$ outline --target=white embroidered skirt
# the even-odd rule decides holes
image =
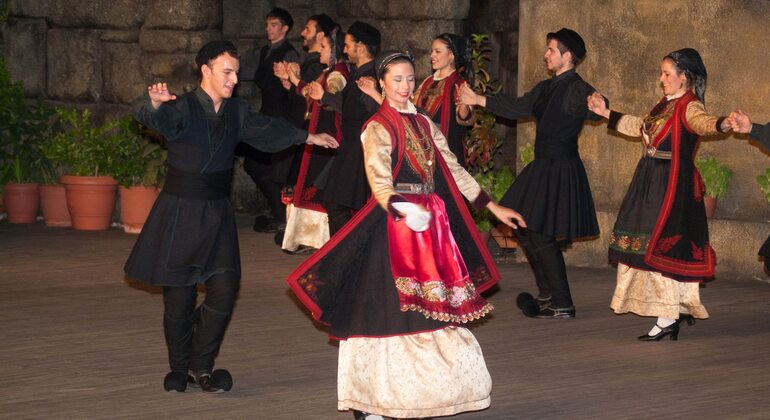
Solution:
[[[435,331],[380,338],[367,337],[351,338],[340,342],[338,376],[338,410],[354,409],[384,416],[402,418],[444,416],[487,408],[490,404],[491,378],[487,369],[480,346],[470,331],[459,327],[449,327]]]
[[[317,249],[322,247],[330,238],[329,230],[328,217],[326,213],[303,208],[299,208],[289,204],[287,207],[287,223],[282,245],[282,249],[290,251],[295,251],[302,245]]]
[[[708,318],[709,314],[700,301],[699,290],[700,283],[676,281],[657,272],[640,270],[618,263],[616,288],[610,305],[616,314],[631,312],[641,316],[651,316],[678,319],[680,313],[689,314],[696,318],[703,319]]]

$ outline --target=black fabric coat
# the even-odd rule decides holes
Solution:
[[[520,98],[512,98],[502,95],[487,98],[486,108],[497,115],[512,119],[535,117],[537,124],[535,144],[535,160],[525,167],[499,203],[514,209],[522,214],[530,230],[558,238],[572,238],[596,236],[599,232],[594,205],[586,172],[578,151],[578,136],[585,120],[600,120],[599,116],[587,110],[587,97],[596,90],[571,69],[555,77],[542,81]]]
[[[323,200],[353,209],[360,209],[366,202],[371,194],[364,169],[363,154],[360,137],[363,125],[379,108],[379,104],[359,89],[356,80],[362,77],[371,77],[377,79],[373,60],[354,70],[351,75],[349,80],[343,91],[333,95],[326,93],[321,102],[342,114],[342,141],[332,162],[325,185]]]
[[[239,247],[233,211],[229,197],[201,200],[199,191],[171,192],[164,190],[157,199],[124,267],[126,274],[133,279],[155,285],[182,286],[205,282],[212,275],[230,272],[240,275]],[[193,177],[216,180],[218,190],[229,190],[233,166],[235,146],[241,141],[266,152],[272,152],[306,141],[307,133],[285,121],[249,111],[248,103],[237,99],[224,100],[218,112],[214,112],[213,103],[204,91],[199,89],[161,105],[157,111],[153,109],[146,95],[135,103],[134,117],[140,122],[164,135],[168,142],[168,165],[178,171]]]

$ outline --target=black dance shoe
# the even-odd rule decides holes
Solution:
[[[171,371],[165,376],[164,381],[164,389],[168,392],[185,392],[187,386],[188,378],[186,374],[181,372]]]
[[[203,392],[212,393],[223,393],[229,391],[232,387],[232,377],[228,371],[224,369],[218,369],[209,374],[210,373],[195,374],[194,376],[190,376],[191,381],[191,386],[200,388]]]
[[[536,318],[541,319],[571,319],[576,316],[576,312],[575,308],[554,308],[548,307],[540,310],[536,317]]]
[[[662,327],[656,324],[656,325],[661,331],[654,335],[646,334],[638,337],[638,340],[643,341],[659,341],[668,335],[670,340],[674,341],[678,340],[679,326],[679,322],[675,322],[667,327]]]
[[[316,248],[311,247],[304,245],[299,245],[297,249],[292,251],[284,249],[282,249],[283,252],[287,254],[294,255],[307,255],[312,254],[315,250],[316,252]]]
[[[538,295],[535,299],[536,303],[539,305],[539,309],[544,309],[550,306],[552,297],[551,296],[547,296],[545,297],[541,295]]]
[[[357,410],[353,410],[354,419],[357,420],[364,420],[376,418],[378,419],[393,420],[397,420],[390,417],[381,416],[377,415],[373,415],[368,413]],[[429,418],[422,418],[422,420],[432,420]]]
[[[530,293],[525,292],[518,294],[516,301],[516,305],[522,312],[525,316],[530,317],[534,317],[539,314],[541,309],[538,303],[534,297]]]
[[[261,215],[256,217],[253,227],[254,232],[267,233],[276,233],[281,225],[281,223],[265,215]]]

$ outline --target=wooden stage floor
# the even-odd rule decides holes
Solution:
[[[0,418],[123,419],[191,418],[196,419],[353,419],[350,413],[336,411],[336,348],[289,291],[284,278],[305,257],[283,254],[272,242],[272,235],[251,232],[248,218],[242,217],[240,230],[243,276],[240,298],[217,364],[233,372],[235,384],[231,392],[217,396],[200,393],[166,394],[161,387],[167,368],[161,321],[162,311],[160,291],[126,282],[121,268],[136,238],[116,229],[93,233],[36,226],[16,226],[0,221],[0,364]],[[642,419],[647,418],[770,419],[770,284],[765,280],[722,275],[702,289],[702,298],[712,318],[682,329],[679,341],[640,343],[635,338],[649,329],[654,320],[630,315],[616,316],[607,308],[614,286],[613,269],[568,268],[579,316],[573,320],[550,321],[524,318],[514,307],[516,294],[533,289],[533,277],[526,264],[500,263],[503,279],[488,299],[497,307],[493,316],[473,327],[493,378],[492,406],[484,411],[457,415],[458,419]]]

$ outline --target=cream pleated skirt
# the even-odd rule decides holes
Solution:
[[[287,207],[287,221],[286,228],[282,244],[282,249],[289,251],[295,251],[302,245],[317,249],[321,248],[329,239],[330,235],[329,230],[328,217],[326,213],[303,208],[299,208],[289,204]]]
[[[703,319],[708,318],[709,314],[700,301],[699,288],[700,284],[696,282],[680,282],[664,276],[661,273],[636,269],[619,263],[617,273],[617,283],[611,303],[611,307],[615,313],[620,314],[631,312],[641,316],[651,316],[678,319],[680,314],[689,314],[696,318]]]
[[[347,339],[340,342],[338,376],[338,410],[353,409],[389,417],[404,418],[443,416],[487,408],[490,404],[491,378],[487,369],[480,346],[471,332],[464,328],[451,326],[437,331],[381,338],[364,337]]]

